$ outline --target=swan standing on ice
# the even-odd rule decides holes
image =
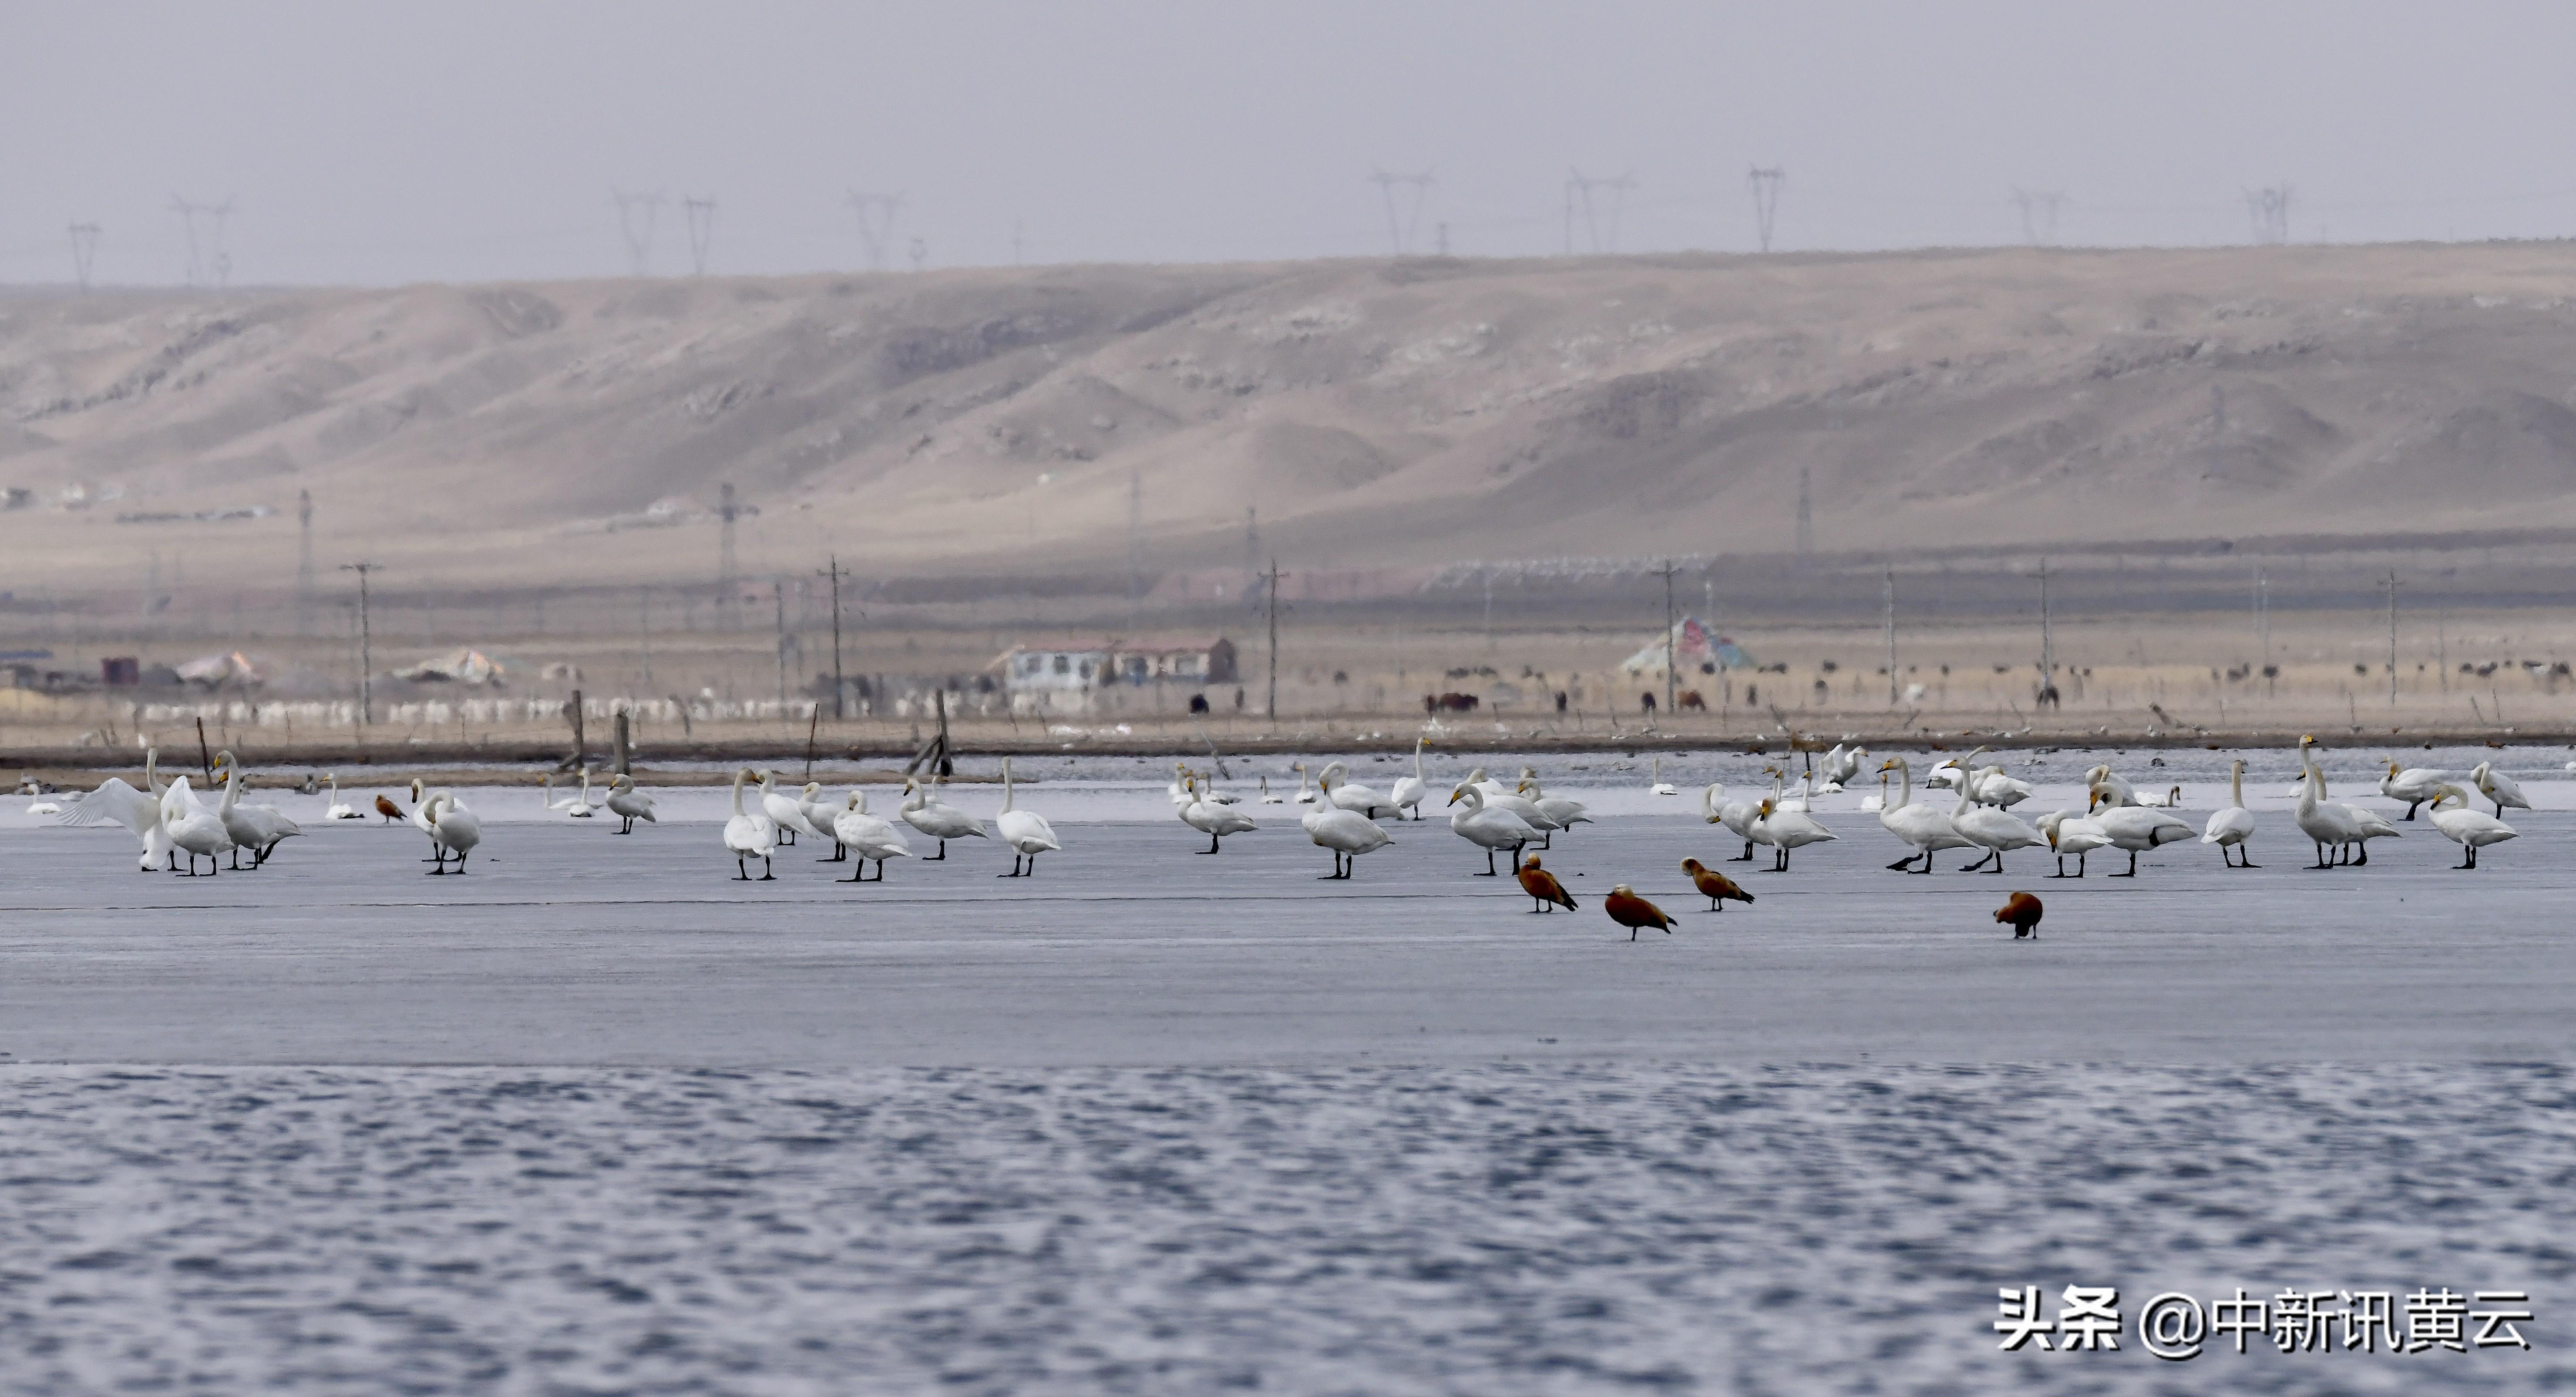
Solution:
[[[2408,807],[2403,819],[2411,821],[2417,817],[2417,807],[2435,798],[2450,778],[2447,772],[2436,769],[2410,768],[2402,769],[2395,760],[2385,760],[2387,773],[2379,783],[2380,792],[2389,799],[2405,802]]]
[[[442,790],[431,797],[428,806],[432,837],[441,854],[440,864],[431,871],[433,875],[450,873],[464,875],[467,854],[480,843],[479,818],[460,804],[452,793]],[[453,871],[445,868],[444,857],[449,852],[454,854],[457,866]]]
[[[2091,809],[2087,816],[2106,830],[2112,846],[2130,853],[2129,870],[2109,877],[2137,877],[2136,860],[2138,854],[2168,843],[2192,837],[2193,832],[2187,824],[2161,810],[2139,805]],[[2107,787],[2097,783],[2088,789],[2097,805],[2107,802],[2111,794]]]
[[[2255,829],[2254,816],[2244,803],[2242,789],[2245,760],[2235,758],[2231,765],[2231,803],[2208,817],[2201,841],[2221,846],[2223,859],[2232,867],[2255,868],[2244,845]],[[2231,848],[2242,863],[2227,859]]]
[[[438,843],[430,820],[429,801],[442,792],[427,792],[422,779],[414,778],[410,783],[410,794],[414,803],[411,812],[405,817],[406,821],[428,838],[433,850],[433,859],[424,861],[444,863],[444,848]]]
[[[2322,799],[2322,776],[2308,755],[2307,746],[2313,739],[2303,738],[2300,751],[2302,779],[2292,819],[2315,845],[2317,863],[2307,866],[2312,870],[2331,870],[2337,862],[2329,850],[2339,850],[2360,842],[2359,812],[2349,805]]]
[[[2446,783],[2432,799],[2429,815],[2438,832],[2462,846],[2465,860],[2454,868],[2473,871],[2478,865],[2478,856],[2480,848],[2516,838],[2518,832],[2498,818],[2476,811],[2470,805],[2469,790],[2457,784]],[[2445,808],[2449,802],[2456,802],[2455,806]]]
[[[763,812],[777,829],[777,845],[793,847],[799,832],[812,834],[819,838],[829,837],[827,833],[807,822],[801,804],[795,797],[775,790],[776,774],[773,770],[760,773],[758,789],[760,804]]]
[[[175,850],[162,820],[162,791],[157,772],[157,748],[147,749],[144,790],[138,790],[117,777],[109,777],[95,789],[73,800],[68,810],[57,816],[58,824],[81,826],[112,822],[125,826],[140,842],[138,871],[148,873],[165,864],[175,871]]]
[[[218,814],[204,807],[190,788],[185,775],[174,780],[162,799],[162,822],[175,846],[191,856],[187,876],[198,876],[194,865],[197,857],[204,856],[209,862],[209,877],[221,872],[219,858],[236,847]]]
[[[744,809],[743,792],[745,783],[752,778],[753,772],[748,767],[739,769],[732,783],[732,812],[722,831],[724,847],[737,855],[738,881],[751,881],[746,865],[747,857],[758,856],[764,859],[764,873],[761,880],[774,878],[769,862],[778,846],[778,828],[768,815],[747,813]]]
[[[846,795],[844,808],[833,816],[830,826],[832,836],[839,845],[858,855],[852,878],[843,881],[884,881],[884,860],[895,857],[910,857],[909,847],[901,832],[890,821],[868,814],[865,790],[853,789]],[[871,860],[877,863],[876,878],[864,879],[866,863]]]
[[[1454,789],[1450,801],[1453,807],[1465,801],[1465,808],[1452,810],[1450,821],[1454,833],[1485,849],[1489,868],[1479,876],[1499,876],[1493,864],[1494,853],[1507,850],[1512,853],[1516,871],[1521,851],[1529,844],[1537,841],[1539,833],[1513,811],[1498,807],[1489,807],[1486,793],[1475,785],[1463,783]]]
[[[2472,771],[2473,785],[2495,805],[2495,817],[2501,818],[2503,809],[2509,807],[2527,810],[2533,808],[2518,783],[2508,776],[2494,770],[2491,762],[2482,762]]]
[[[2329,801],[2327,780],[2321,766],[2310,753],[2316,741],[2312,734],[2302,737],[2300,751],[2305,770],[2320,808],[2331,807],[2348,817],[2352,835],[2340,849],[2341,861],[2355,867],[2367,866],[2367,841],[2381,837],[2403,837],[2394,824],[2379,812],[2347,803]]]
[[[1226,835],[1249,832],[1257,828],[1257,823],[1249,816],[1199,797],[1195,788],[1197,777],[1192,777],[1192,800],[1179,809],[1179,818],[1199,832],[1210,834],[1211,847],[1202,853],[1213,854],[1221,852],[1221,838]]]
[[[225,791],[217,811],[236,847],[235,862],[241,849],[251,851],[254,859],[253,869],[261,867],[280,841],[301,835],[300,825],[269,805],[244,805],[240,803],[241,769],[233,753],[227,748],[217,753],[215,770],[224,775]]]
[[[1832,841],[1839,837],[1830,830],[1801,811],[1779,809],[1776,804],[1778,787],[1775,782],[1775,797],[1762,801],[1749,825],[1756,842],[1775,848],[1775,862],[1768,871],[1789,872],[1789,857],[1792,850],[1807,844]]]
[[[1567,798],[1546,796],[1533,769],[1525,767],[1516,794],[1521,795],[1561,829],[1569,831],[1574,823],[1590,823],[1587,804]],[[1543,837],[1541,846],[1552,848],[1552,837]]]
[[[2063,858],[2071,853],[2079,859],[2078,870],[2072,876],[2080,879],[2086,875],[2086,857],[2090,852],[2112,846],[2108,830],[2098,822],[2069,810],[2060,810],[2039,817],[2036,823],[2046,837],[2058,863],[2057,871],[2049,876],[2057,878],[2069,877],[2063,867]]]
[[[604,805],[611,813],[619,816],[622,822],[619,834],[631,834],[634,822],[639,819],[657,823],[652,799],[637,790],[631,775],[621,773],[613,780]]]
[[[1334,871],[1323,879],[1350,879],[1357,857],[1392,842],[1390,835],[1366,816],[1326,798],[1314,801],[1314,808],[1301,817],[1301,824],[1315,845],[1329,849],[1333,857]],[[1319,790],[1327,792],[1340,776],[1342,765],[1337,762],[1326,767],[1319,779]]]
[[[1937,850],[1973,847],[1972,841],[1964,837],[1948,817],[1927,802],[1915,802],[1912,793],[1910,763],[1903,757],[1891,757],[1879,768],[1882,774],[1892,769],[1899,774],[1900,787],[1896,803],[1881,810],[1879,817],[1883,828],[1915,852],[1887,866],[1891,871],[1931,874],[1934,854]],[[1910,866],[1918,855],[1924,866],[1917,871]]]
[[[1423,758],[1428,738],[1418,738],[1413,760],[1413,772],[1400,778],[1392,785],[1389,800],[1399,813],[1410,809],[1412,820],[1421,820],[1420,804],[1431,793],[1423,772]]]
[[[1015,852],[1014,869],[1004,877],[1033,876],[1036,858],[1041,852],[1061,850],[1061,846],[1045,817],[1034,812],[1016,809],[1011,760],[1006,755],[1002,763],[1005,799],[994,819],[995,833]]]
[[[326,773],[323,779],[329,791],[329,802],[326,808],[325,819],[334,821],[343,820],[359,820],[364,818],[364,812],[343,802],[336,786],[336,773]]]
[[[1704,822],[1718,824],[1745,842],[1744,854],[1726,860],[1749,862],[1754,859],[1753,848],[1755,843],[1751,830],[1751,821],[1759,808],[1755,801],[1743,800],[1720,804],[1727,791],[1723,783],[1711,783],[1704,789],[1702,797],[1702,815]]]
[[[2046,842],[2039,832],[2004,808],[1978,803],[1978,774],[1972,770],[1963,784],[1957,805],[1949,816],[1959,836],[1988,852],[1975,863],[1962,868],[1962,872],[1974,872],[1992,863],[1991,873],[2002,873],[2002,855],[2009,850],[2030,847]]]
[[[916,778],[906,778],[907,799],[899,805],[898,815],[916,830],[939,841],[939,852],[926,861],[945,861],[945,845],[948,840],[967,837],[987,837],[983,823],[962,810],[940,801],[935,789]]]

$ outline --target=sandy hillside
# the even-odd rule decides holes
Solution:
[[[149,553],[184,554],[189,577],[258,586],[292,575],[297,491],[313,492],[323,564],[356,555],[498,585],[670,578],[708,568],[720,480],[761,511],[744,526],[742,568],[801,566],[833,546],[869,571],[993,575],[1124,568],[1130,474],[1140,479],[1154,567],[1230,566],[1241,560],[1244,508],[1257,503],[1268,542],[1306,566],[1388,567],[1480,558],[1786,548],[1801,467],[1811,469],[1819,545],[1835,548],[2576,525],[2576,243],[2465,246],[1323,263],[1202,267],[1069,267],[873,276],[0,297],[0,483],[31,492],[0,519],[0,547],[61,594],[131,585]],[[264,506],[277,514],[225,523],[118,520]]]

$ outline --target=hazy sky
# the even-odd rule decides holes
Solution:
[[[895,258],[918,236],[931,266],[1010,263],[1016,226],[1028,261],[1257,259],[1384,253],[1390,236],[1372,168],[1433,173],[1415,248],[1446,222],[1453,251],[1478,255],[1559,251],[1568,171],[1634,178],[1616,227],[1619,250],[1752,247],[1749,165],[1786,168],[1777,239],[1787,249],[1996,243],[2023,236],[2011,189],[2063,189],[2063,242],[2194,244],[2247,241],[2246,188],[2289,181],[2294,240],[2559,236],[2576,229],[2576,164],[2565,98],[2576,7],[2562,3],[1987,3],[1773,4],[1371,0],[820,3],[80,3],[0,1],[0,282],[69,280],[68,223],[100,223],[99,279],[164,285],[184,279],[189,254],[173,198],[233,203],[224,234],[234,282],[385,282],[620,274],[628,265],[611,188],[663,194],[652,270],[689,268],[680,197],[714,197],[713,270],[780,272],[865,265],[851,190],[901,192]],[[1606,242],[1611,192],[1593,205]]]

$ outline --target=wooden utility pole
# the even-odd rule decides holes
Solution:
[[[836,552],[830,556],[830,566],[821,573],[830,579],[833,641],[834,703],[836,721],[846,721],[846,687],[842,666],[842,638],[840,581],[848,573],[838,567]]]
[[[2392,710],[2396,707],[2398,698],[2397,615],[2398,576],[2392,568],[2384,584],[2387,590],[2389,703]]]
[[[1890,707],[1895,707],[1899,701],[1895,631],[1895,617],[1892,566],[1883,572],[1883,602],[1889,697]]]
[[[372,724],[372,671],[369,575],[382,565],[369,562],[340,565],[340,570],[356,572],[360,590],[361,662],[361,686],[360,723],[362,727]]]
[[[1666,660],[1667,693],[1665,703],[1665,713],[1668,717],[1676,711],[1678,658],[1676,638],[1674,632],[1677,622],[1673,581],[1678,570],[1669,556],[1656,574],[1663,577],[1666,603],[1664,624],[1667,651]]]
[[[1283,574],[1277,569],[1275,555],[1270,561],[1269,571],[1261,575],[1265,583],[1268,635],[1268,687],[1266,709],[1267,720],[1275,725],[1277,714],[1278,643],[1278,587]]]

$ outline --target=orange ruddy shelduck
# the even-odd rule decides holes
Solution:
[[[374,799],[374,809],[386,822],[397,822],[406,820],[405,812],[394,802],[386,796],[379,794]]]
[[[1516,869],[1516,876],[1524,891],[1535,900],[1534,912],[1552,912],[1558,905],[1573,911],[1578,905],[1555,876],[1543,870],[1538,859],[1533,856]]]
[[[1699,893],[1711,900],[1711,911],[1722,911],[1722,900],[1733,900],[1751,904],[1756,898],[1726,876],[1707,867],[1695,858],[1686,858],[1681,863],[1682,869],[1690,875]]]
[[[1631,929],[1631,941],[1637,940],[1637,931],[1648,926],[1665,930],[1668,935],[1677,923],[1653,904],[1635,895],[1629,885],[1622,884],[1614,887],[1603,903],[1604,910],[1614,922]]]
[[[2036,928],[2042,918],[2043,910],[2040,900],[2028,892],[2016,891],[2010,895],[2005,904],[1994,913],[1995,922],[2011,924],[2015,930],[2015,939],[2029,938],[2036,939]]]

